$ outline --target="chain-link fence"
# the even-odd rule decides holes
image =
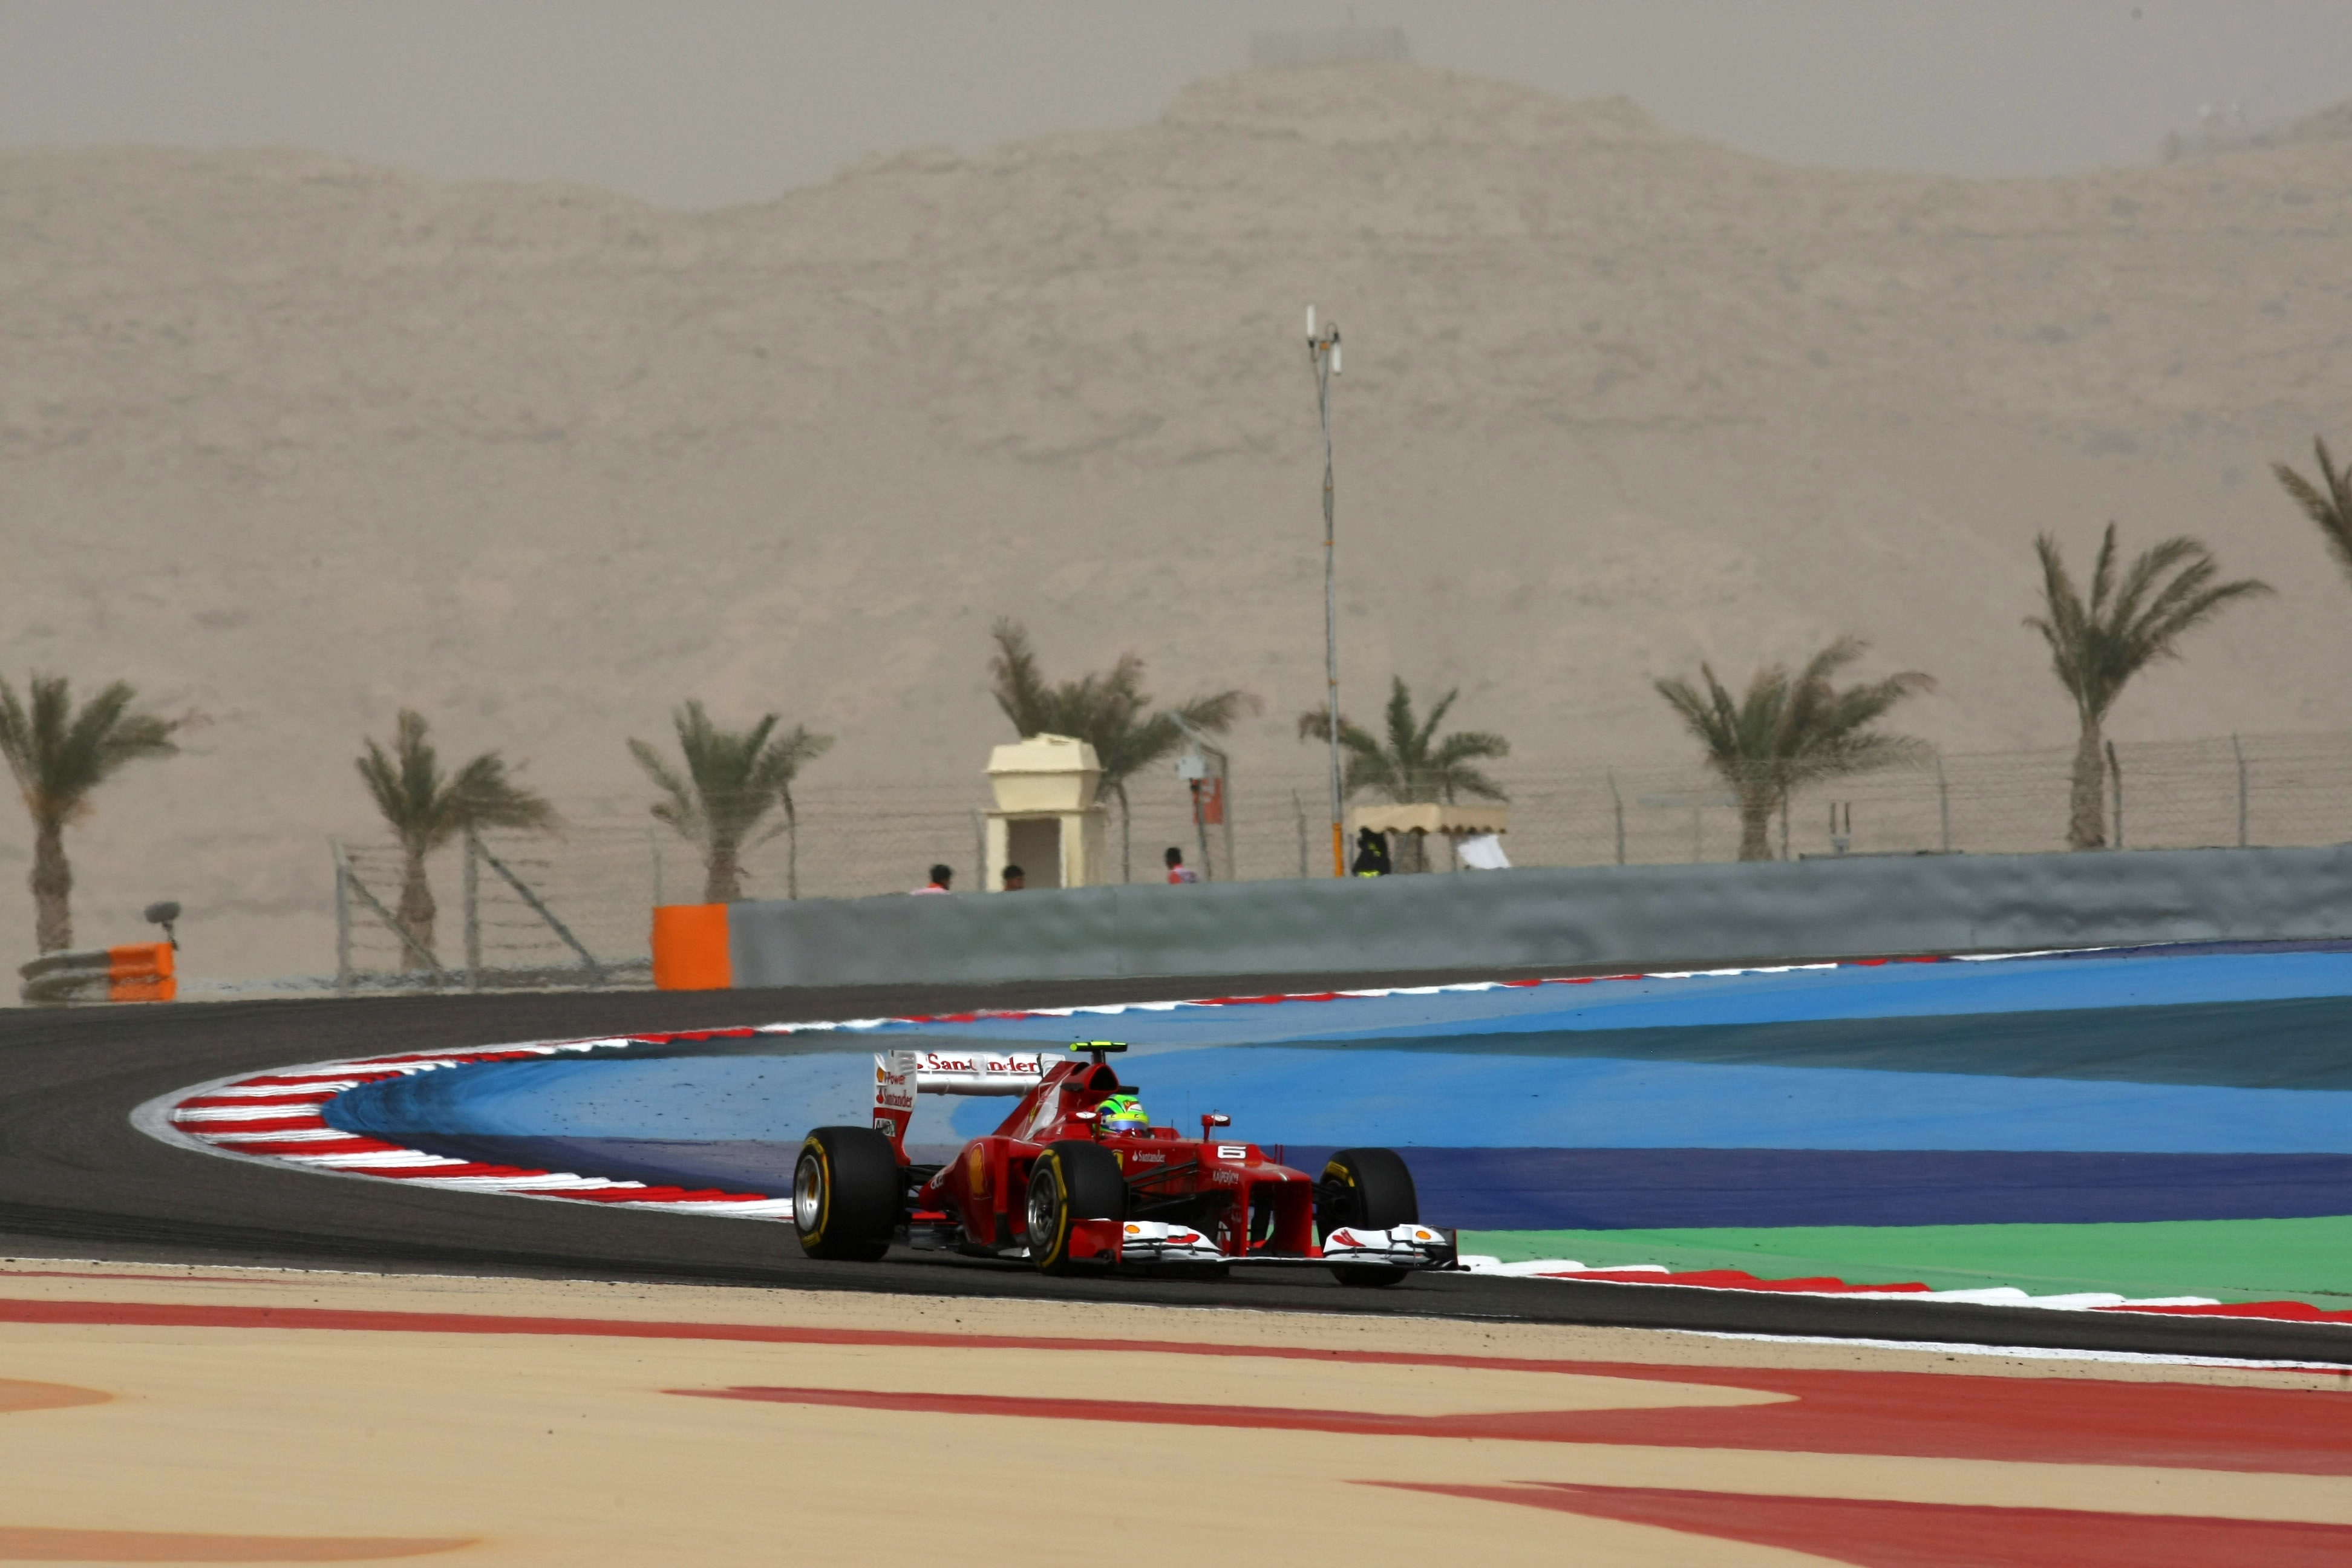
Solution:
[[[427,863],[438,913],[429,940],[412,943],[395,931],[405,860],[389,841],[339,845],[339,928],[345,984],[406,973],[415,982],[499,984],[645,980],[651,905],[703,901],[705,869],[691,846],[645,816],[643,801],[569,802],[561,835],[483,834],[477,852],[457,844]],[[2123,848],[2306,845],[2352,841],[2352,734],[2291,734],[2116,744],[2114,771],[2102,775],[2111,836]],[[2054,852],[2064,849],[2074,750],[1935,754],[1920,764],[1843,778],[1798,791],[1768,836],[1774,855]],[[742,856],[742,892],[752,899],[850,898],[905,891],[923,883],[932,863],[950,865],[961,889],[981,885],[987,784],[979,777],[967,784],[830,784],[796,790],[796,826],[778,823]],[[1517,866],[1645,864],[1735,859],[1741,837],[1738,808],[1721,779],[1695,762],[1676,764],[1495,773],[1510,795],[1507,850]],[[1227,780],[1223,823],[1196,824],[1189,789],[1171,773],[1129,783],[1129,820],[1110,802],[1108,858],[1113,878],[1158,881],[1169,846],[1216,881],[1329,874],[1328,775],[1303,770]],[[1448,869],[1451,855],[1441,842],[1426,857],[1431,870]]]
[[[2352,735],[2295,734],[2116,744],[2113,768],[2100,780],[2111,842],[2123,848],[2312,845],[2352,840]],[[1918,766],[1888,769],[1823,783],[1797,792],[1768,835],[1773,854],[2037,853],[2064,850],[2074,750],[2065,749],[1932,755]],[[1678,768],[1601,769],[1513,780],[1509,848],[1517,865],[1557,865],[1717,860],[1737,858],[1740,828],[1738,805],[1720,778],[1695,765]]]
[[[645,984],[649,978],[648,911],[655,899],[653,839],[645,830],[607,825],[569,825],[560,836],[492,832],[464,839],[427,860],[426,870],[435,912],[430,923],[401,920],[407,857],[390,841],[336,844],[338,982],[345,987],[394,983],[479,985]]]

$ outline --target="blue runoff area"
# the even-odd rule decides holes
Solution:
[[[1433,987],[1383,995],[1203,1008],[1182,1005],[1071,1010],[1067,1015],[887,1025],[874,1033],[940,1034],[971,1044],[984,1040],[1059,1043],[1100,1026],[1137,1044],[1293,1043],[1420,1036],[1704,1026],[2118,1008],[2352,996],[2352,952],[2299,952],[2111,958],[2092,954],[2058,958],[1826,965],[1645,976],[1469,990]]]
[[[1519,1148],[1916,1150],[2180,1153],[2352,1153],[2352,1093],[1615,1060],[1227,1047],[1161,1053],[1129,1063],[1126,1073],[1160,1120],[1182,1125],[1208,1109],[1233,1115],[1236,1130],[1262,1142]],[[827,1055],[504,1062],[408,1077],[341,1097],[332,1109],[338,1118],[384,1135],[438,1129],[525,1136],[796,1140],[811,1125],[866,1121],[872,1102],[869,1058]],[[1010,1110],[1009,1100],[926,1099],[919,1142],[989,1131]]]
[[[636,1057],[496,1063],[424,1074],[344,1095],[329,1118],[355,1131],[500,1163],[758,1191],[780,1187],[807,1127],[868,1120],[874,1049],[920,1043],[1000,1049],[1100,1034],[1136,1044],[1120,1066],[1159,1121],[1187,1126],[1211,1109],[1232,1115],[1235,1132],[1308,1163],[1334,1146],[1384,1143],[1407,1152],[1432,1219],[1487,1229],[1989,1223],[2352,1215],[2352,954],[2325,952],[2130,956],[1808,969],[1208,1007],[1182,1006],[901,1025],[675,1045]],[[910,1142],[942,1149],[997,1124],[1013,1102],[924,1099]]]

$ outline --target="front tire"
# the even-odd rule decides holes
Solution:
[[[868,1127],[822,1127],[808,1133],[795,1167],[793,1197],[794,1225],[802,1248],[807,1257],[834,1260],[874,1261],[886,1255],[902,1210],[905,1178],[889,1139]]]
[[[1026,1211],[1028,1246],[1031,1260],[1042,1273],[1060,1273],[1070,1268],[1069,1243],[1076,1221],[1101,1219],[1124,1222],[1127,1187],[1117,1156],[1097,1144],[1077,1139],[1051,1143],[1036,1157],[1030,1173]]]
[[[1419,1221],[1417,1194],[1409,1168],[1395,1152],[1382,1148],[1340,1150],[1329,1159],[1317,1189],[1316,1223],[1318,1243],[1340,1227],[1383,1231]],[[1393,1285],[1407,1278],[1410,1270],[1384,1265],[1332,1265],[1332,1274],[1343,1286],[1375,1289]]]

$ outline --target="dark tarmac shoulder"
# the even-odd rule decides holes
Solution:
[[[1788,1296],[1455,1275],[1419,1277],[1382,1292],[1344,1289],[1318,1270],[1205,1281],[1042,1277],[1018,1267],[898,1251],[879,1264],[819,1263],[803,1258],[787,1226],[411,1188],[373,1179],[325,1177],[194,1152],[153,1140],[130,1124],[133,1108],[187,1084],[299,1062],[528,1039],[746,1026],[760,1023],[1161,999],[1217,991],[1239,995],[1328,989],[1331,976],[1252,976],[1215,980],[1034,983],[1019,986],[702,993],[577,993],[190,1004],[61,1010],[0,1010],[0,1054],[9,1090],[0,1104],[0,1252],[6,1256],[573,1278],[1382,1314],[2352,1363],[2352,1331],[2324,1325]],[[1472,975],[1347,976],[1343,984],[1424,984]]]

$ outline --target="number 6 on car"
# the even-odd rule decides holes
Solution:
[[[877,1057],[872,1125],[822,1127],[808,1133],[795,1170],[793,1215],[803,1250],[814,1258],[878,1259],[893,1243],[1026,1261],[1042,1270],[1133,1268],[1219,1275],[1234,1266],[1326,1266],[1344,1285],[1391,1286],[1415,1271],[1459,1268],[1454,1232],[1422,1226],[1411,1172],[1393,1151],[1370,1147],[1333,1153],[1318,1179],[1266,1158],[1257,1145],[1216,1131],[1231,1120],[1219,1112],[1204,1116],[1198,1140],[1153,1125],[1138,1095],[1108,1064],[1122,1042],[1078,1041],[1068,1058],[898,1051]],[[940,1166],[914,1163],[904,1148],[917,1093],[1021,1096],[1003,1123]]]

